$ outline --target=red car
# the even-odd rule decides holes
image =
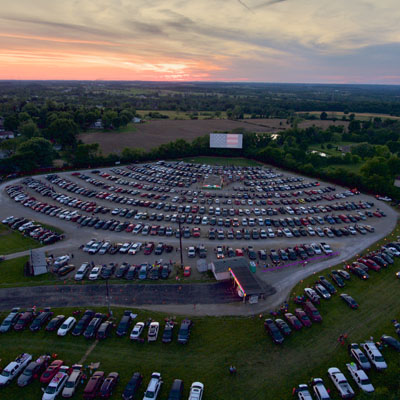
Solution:
[[[100,391],[99,393],[101,398],[108,398],[112,395],[113,391],[114,388],[119,380],[119,374],[116,372],[111,372],[104,381],[101,386]]]
[[[48,384],[59,371],[62,365],[63,365],[63,361],[61,360],[54,360],[41,376],[40,378],[40,382],[46,384]]]
[[[185,266],[184,269],[184,274],[183,272],[184,277],[189,277],[191,274],[191,267],[189,266]]]
[[[132,232],[135,226],[136,225],[132,223],[130,224],[129,224],[127,228],[124,230],[127,232]]]
[[[19,331],[23,330],[30,324],[34,317],[34,313],[33,310],[30,310],[23,313],[21,313],[15,325],[14,326],[14,330]]]
[[[196,227],[192,229],[192,236],[196,238],[200,237],[200,232],[201,234],[200,228]]]
[[[378,272],[381,270],[381,267],[372,260],[370,259],[361,258],[357,260],[357,261],[365,265],[370,269],[375,271]]]
[[[298,318],[291,313],[285,313],[284,316],[285,318],[292,327],[293,329],[298,330],[302,329],[303,325],[300,322]]]
[[[95,399],[103,383],[105,374],[103,371],[96,371],[89,380],[84,390],[83,398],[86,399]]]
[[[152,252],[154,248],[154,244],[153,242],[149,242],[149,244],[148,242],[144,249],[144,254],[146,255],[150,255]]]
[[[301,322],[305,327],[311,327],[312,325],[312,323],[310,319],[303,309],[300,308],[296,308],[298,309],[295,309],[295,314],[296,316]]]
[[[307,300],[304,305],[304,310],[311,320],[311,321],[316,322],[322,322],[322,318],[319,312],[312,302],[308,300]]]

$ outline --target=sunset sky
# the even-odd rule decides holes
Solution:
[[[0,0],[0,79],[181,80],[350,83],[400,84],[400,5],[398,0],[188,0]]]

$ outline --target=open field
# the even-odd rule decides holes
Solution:
[[[0,255],[3,255],[15,253],[33,248],[37,248],[42,246],[39,242],[29,237],[25,237],[21,232],[12,230],[0,223]]]
[[[167,115],[169,119],[188,120],[192,118],[190,117],[196,113],[188,111],[189,112],[170,110],[136,110],[136,113],[144,117],[151,112],[155,112],[163,115]],[[201,120],[206,119],[227,119],[226,111],[220,111],[219,117],[216,116],[214,111],[198,111],[196,114],[197,119]]]
[[[141,124],[135,125],[132,130],[125,129],[118,131],[93,131],[80,134],[79,138],[85,143],[99,143],[101,149],[104,154],[115,153],[119,153],[126,147],[134,147],[149,150],[162,144],[168,143],[177,139],[184,139],[190,142],[196,138],[216,131],[229,132],[235,129],[240,128],[253,132],[268,133],[277,133],[290,127],[284,119],[279,119],[229,120],[225,119],[171,120],[168,119],[164,120],[154,120]],[[299,124],[299,128],[305,128],[313,125],[325,128],[333,124],[347,126],[348,122],[336,121],[337,122],[316,120],[314,121],[304,121]]]

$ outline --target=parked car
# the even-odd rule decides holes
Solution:
[[[63,398],[68,398],[72,397],[75,393],[78,386],[81,382],[82,376],[82,365],[76,364],[72,366],[72,370],[70,375],[69,376],[61,394]]]
[[[371,364],[368,360],[368,359],[363,352],[360,347],[357,343],[352,343],[350,344],[349,344],[348,348],[350,355],[354,358],[356,362],[362,369],[367,370],[371,369]]]
[[[185,344],[189,341],[190,334],[193,323],[190,319],[184,319],[181,323],[181,325],[178,334],[178,343]]]
[[[64,363],[62,360],[54,360],[47,368],[40,377],[40,382],[44,384],[46,384],[50,383],[50,382],[60,369]]]
[[[86,276],[90,268],[90,264],[87,262],[86,262],[82,264],[76,273],[74,279],[78,281],[83,280]]]
[[[288,324],[283,320],[281,319],[277,319],[276,318],[275,323],[280,330],[284,336],[286,336],[290,335],[292,331]]]
[[[46,331],[51,332],[58,330],[58,329],[64,321],[67,318],[63,315],[57,315],[56,317],[52,318],[50,322],[48,324],[45,329]]]
[[[265,329],[270,335],[275,344],[282,344],[284,340],[284,338],[278,328],[274,321],[271,319],[265,319],[264,323],[264,327]]]
[[[19,355],[15,360],[11,362],[1,371],[0,376],[0,387],[8,384],[30,363],[32,359],[32,355],[28,353],[24,353]]]
[[[104,380],[105,374],[103,371],[96,371],[90,378],[84,390],[83,397],[85,400],[90,399],[95,399],[97,396]]]
[[[64,321],[58,330],[57,333],[58,336],[64,336],[73,328],[76,323],[76,319],[74,317],[70,316]]]
[[[398,340],[391,336],[385,334],[381,336],[381,342],[391,347],[397,351],[400,352],[400,343]]]
[[[33,319],[35,315],[33,310],[31,309],[19,314],[18,320],[17,321],[14,326],[14,330],[19,331],[21,331],[25,329]]]
[[[1,325],[0,326],[0,333],[4,333],[9,331],[15,324],[19,318],[20,314],[20,308],[15,306],[3,321]]]
[[[128,333],[132,319],[131,316],[131,311],[127,310],[125,310],[123,315],[121,319],[117,328],[116,335],[120,337],[124,336]]]
[[[291,313],[285,313],[284,316],[285,318],[288,322],[291,327],[295,330],[300,330],[303,326],[296,316],[295,316]]]
[[[143,377],[139,372],[135,372],[129,381],[123,392],[122,397],[125,400],[134,400],[138,392],[138,391],[143,379]]]
[[[106,322],[102,322],[96,334],[96,339],[99,340],[103,340],[110,336],[113,325],[114,324],[110,321],[104,321]]]
[[[200,400],[203,398],[204,388],[204,384],[200,382],[193,382],[191,386],[188,400]]]
[[[312,302],[307,300],[304,304],[303,308],[306,313],[313,323],[314,322],[322,322],[322,318],[318,310],[314,305]]]
[[[297,395],[297,399],[300,400],[312,400],[312,397],[307,384],[299,384],[295,391],[295,392]]]
[[[139,340],[143,332],[145,324],[143,322],[140,322],[136,323],[130,334],[130,339],[134,341],[135,341]]]
[[[387,369],[387,365],[381,353],[373,342],[369,341],[368,342],[362,343],[361,346],[373,366],[379,371]]]
[[[320,284],[316,284],[314,287],[314,288],[318,295],[324,299],[330,299],[331,297],[331,295],[324,286]]]
[[[306,327],[311,327],[312,325],[312,323],[310,319],[303,309],[299,308],[296,308],[295,310],[295,314],[296,316],[302,324]]]
[[[83,335],[86,339],[91,339],[95,337],[96,337],[97,330],[98,330],[105,317],[104,315],[100,313],[96,313],[84,332]]]
[[[17,382],[18,386],[23,387],[27,385],[33,381],[33,380],[38,378],[48,366],[50,359],[50,355],[42,355],[34,361],[31,361],[26,367],[18,378]]]
[[[69,376],[69,367],[63,365],[60,369],[52,379],[49,384],[44,391],[42,398],[42,400],[54,400],[62,391],[66,383]]]
[[[159,328],[159,322],[155,321],[154,321],[150,323],[148,330],[148,334],[147,338],[148,342],[152,342],[157,340],[158,336]]]
[[[318,400],[330,400],[331,398],[328,391],[325,386],[322,379],[320,378],[313,378],[311,381],[311,386],[313,390],[314,394],[317,399]]]
[[[157,372],[153,372],[145,393],[143,399],[144,400],[153,400],[157,399],[162,383],[163,383],[162,379],[161,374]]]
[[[344,294],[340,294],[341,299],[345,301],[345,302],[350,308],[354,309],[358,309],[358,305],[356,301],[353,298],[353,297],[347,294],[343,293]]]
[[[305,295],[315,304],[320,304],[320,297],[314,289],[310,288],[305,288],[304,291]]]
[[[371,393],[375,391],[375,390],[365,371],[362,369],[358,368],[358,366],[354,363],[347,363],[346,366],[352,377],[361,390],[367,393]]]
[[[95,315],[94,311],[90,310],[86,310],[82,317],[78,322],[74,328],[72,332],[73,337],[74,336],[78,336],[82,334],[85,330],[94,316]]]
[[[346,378],[343,374],[338,368],[334,367],[328,369],[328,374],[335,386],[338,391],[341,398],[346,399],[350,399],[354,397],[355,393]]]
[[[43,311],[38,314],[31,324],[29,328],[32,332],[34,332],[40,330],[49,320],[53,315],[54,314],[51,310],[50,308],[45,308]]]
[[[165,343],[169,343],[172,341],[173,335],[173,330],[175,325],[173,321],[167,321],[165,325],[162,337],[162,342]]]
[[[183,381],[179,379],[175,379],[172,384],[171,388],[169,392],[168,399],[166,400],[181,400],[183,397],[183,393],[184,385]]]
[[[110,372],[107,377],[102,384],[99,392],[99,396],[102,398],[110,398],[112,395],[114,389],[119,380],[119,374],[116,372]]]

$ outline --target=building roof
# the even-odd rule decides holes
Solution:
[[[219,260],[213,262],[214,266],[215,273],[229,272],[234,278],[240,286],[244,292],[246,296],[265,293],[266,291],[258,282],[250,270],[248,260],[244,257],[234,257],[230,258]]]
[[[30,260],[33,270],[33,274],[34,276],[46,273],[48,272],[47,267],[47,263],[45,253],[43,250],[31,250],[30,255]]]

